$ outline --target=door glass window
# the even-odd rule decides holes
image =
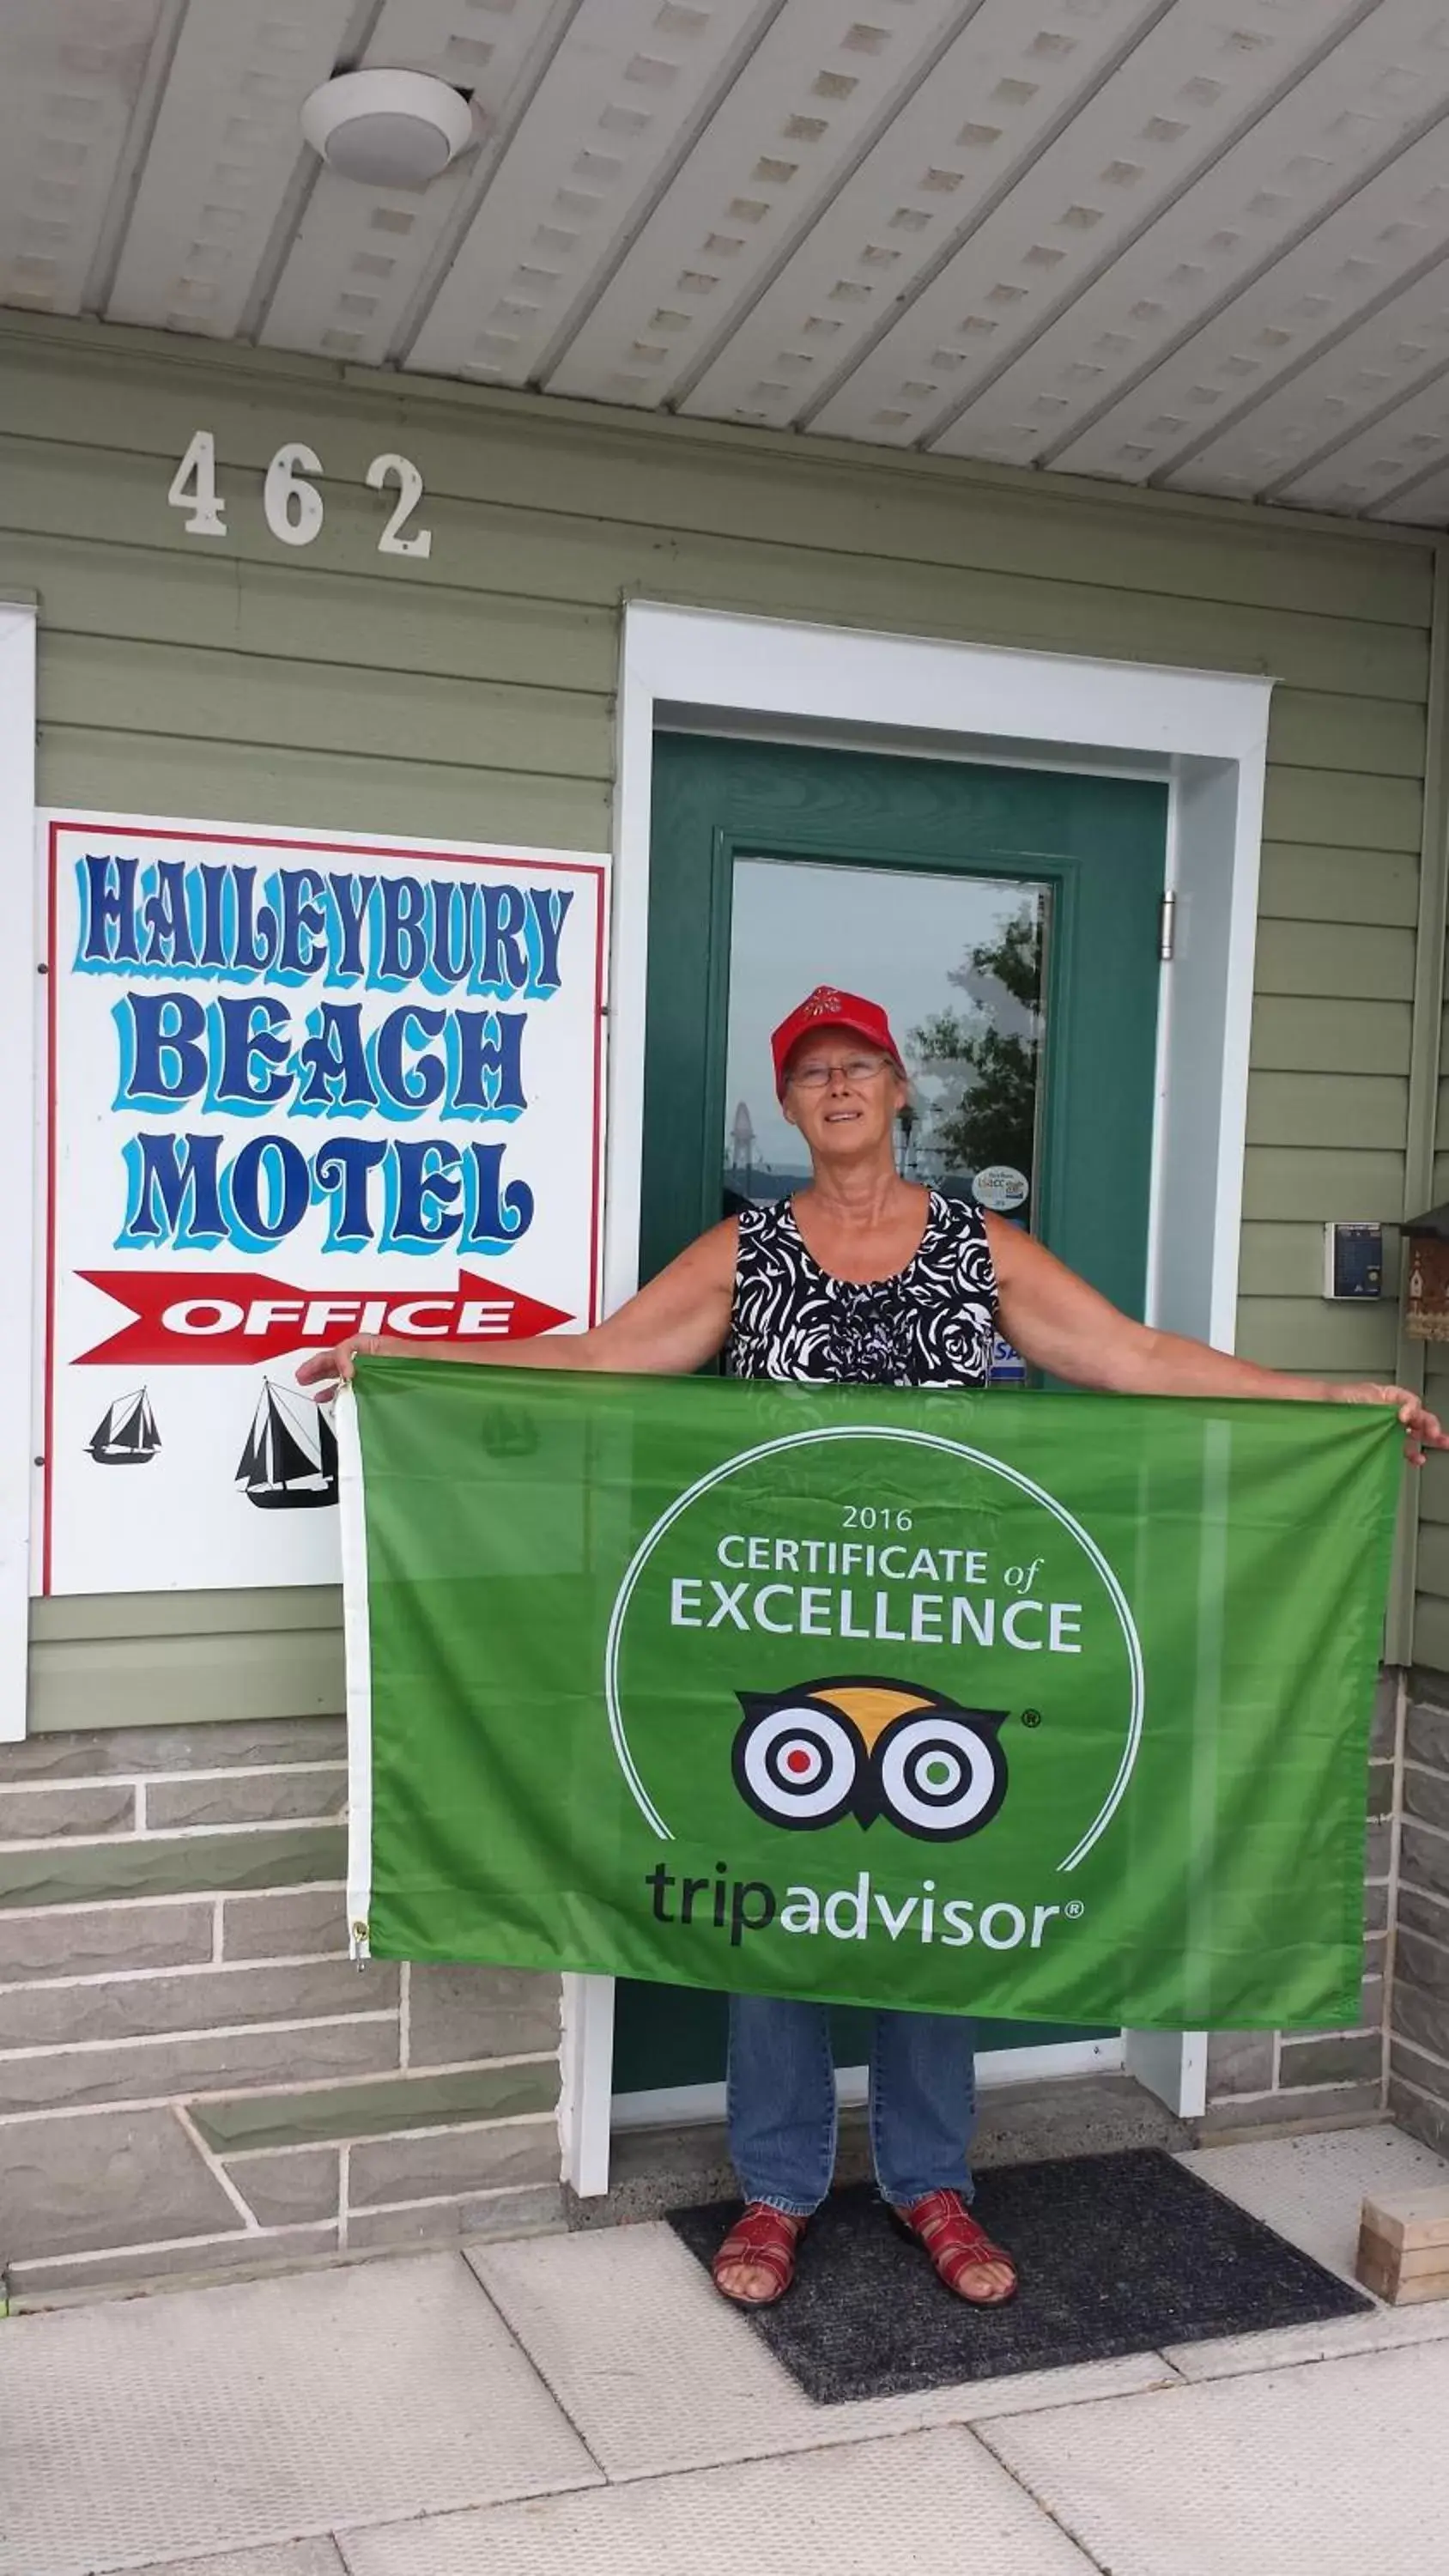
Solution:
[[[911,1075],[912,1095],[897,1128],[898,1165],[903,1175],[1031,1225],[1037,1190],[1043,1087],[1050,888],[1029,880],[742,858],[734,870],[723,1179],[725,1212],[788,1195],[808,1178],[808,1159],[775,1098],[768,1034],[816,986],[825,982],[878,1001],[885,1007]]]

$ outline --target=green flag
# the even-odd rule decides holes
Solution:
[[[1367,1746],[1402,1444],[1392,1409],[1324,1404],[874,1390],[492,1368],[363,1359],[341,1422],[352,1777],[349,1903],[358,1947],[382,1956],[562,1968],[838,2002],[1149,2028],[1333,2024],[1358,2017]]]

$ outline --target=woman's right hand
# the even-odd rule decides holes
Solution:
[[[314,1402],[328,1402],[342,1385],[352,1383],[354,1359],[359,1352],[374,1356],[378,1346],[378,1336],[359,1332],[328,1348],[310,1353],[301,1360],[296,1373],[298,1385],[311,1389]]]

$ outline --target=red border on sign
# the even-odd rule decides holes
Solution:
[[[606,965],[608,861],[604,859],[529,857],[501,852],[466,852],[429,844],[403,849],[356,840],[335,841],[261,832],[212,832],[173,826],[151,827],[101,815],[94,821],[52,820],[49,827],[47,910],[47,998],[46,1205],[41,1598],[51,1594],[55,1353],[58,990],[57,929],[60,836],[69,832],[89,836],[108,829],[153,841],[182,841],[208,847],[233,847],[371,858],[397,863],[419,858],[459,866],[504,866],[520,872],[581,876],[592,881],[595,889],[594,1086],[587,1326],[598,1322],[602,1180],[604,994]]]

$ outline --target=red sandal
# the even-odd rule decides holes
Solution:
[[[718,2250],[711,2268],[715,2288],[734,2304],[751,2308],[771,2305],[785,2294],[794,2279],[798,2244],[807,2221],[758,2201],[748,2205]],[[720,2277],[722,2270],[736,2264],[752,2265],[767,2272],[776,2285],[762,2296],[751,2296],[726,2287]]]
[[[1002,2306],[1016,2295],[1018,2280],[1014,2259],[992,2241],[972,2216],[957,2192],[944,2188],[931,2192],[907,2209],[892,2209],[891,2214],[899,2230],[923,2246],[944,2286],[971,2305]],[[964,2275],[986,2265],[1000,2265],[1011,2271],[1011,2284],[1003,2291],[983,2294],[963,2287]]]

